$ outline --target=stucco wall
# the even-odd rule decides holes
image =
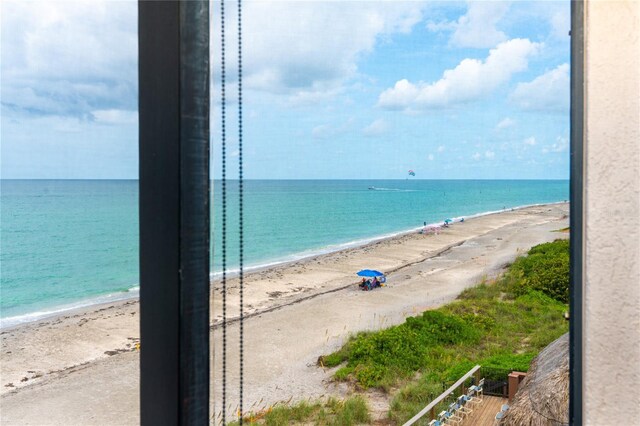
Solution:
[[[585,206],[585,267],[584,380],[583,387],[585,424],[596,425],[640,424],[640,138],[640,0],[617,1],[587,0],[585,4]]]

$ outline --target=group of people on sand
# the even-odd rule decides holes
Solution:
[[[376,277],[374,277],[369,279],[363,278],[362,279],[361,283],[359,283],[359,288],[364,291],[368,291],[373,289],[377,287],[382,287],[382,282]]]
[[[427,225],[427,224],[426,220],[424,223],[424,227],[418,232],[421,234],[439,234],[439,233],[442,229],[443,228],[449,228],[449,224],[453,222],[453,220],[449,219],[448,219],[444,221],[442,225]],[[464,218],[460,218],[458,222],[464,222]]]

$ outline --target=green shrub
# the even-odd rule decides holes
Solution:
[[[325,366],[336,365],[347,359],[347,369],[340,369],[338,377],[342,381],[352,372],[360,385],[366,388],[380,386],[393,382],[399,377],[406,377],[424,366],[429,355],[429,348],[458,343],[476,342],[481,335],[474,324],[455,315],[439,311],[426,311],[420,316],[408,318],[404,324],[373,333],[361,333],[353,338],[339,351],[321,358]]]
[[[460,361],[449,368],[441,375],[441,381],[447,384],[451,384],[457,381],[478,363],[468,360],[464,361]]]
[[[486,358],[480,361],[479,363],[483,368],[513,371],[527,372],[531,362],[536,355],[536,353],[530,352],[529,353],[517,354],[511,354],[507,353]]]
[[[348,380],[349,376],[354,372],[354,368],[352,367],[344,366],[346,367],[342,367],[335,372],[334,374],[334,378],[339,381],[344,381]]]
[[[331,368],[339,365],[346,359],[344,354],[340,351],[324,356],[321,356],[318,360],[318,364],[325,367]]]
[[[364,364],[359,364],[355,367],[354,372],[356,378],[360,385],[367,388],[379,385],[382,380],[385,376],[388,370],[388,366],[374,364],[373,362],[368,362]]]
[[[518,258],[511,267],[508,273],[512,291],[518,296],[523,295],[533,290],[541,292],[554,299],[565,303],[569,303],[569,240],[557,240],[553,242],[538,245],[532,248],[526,257]]]

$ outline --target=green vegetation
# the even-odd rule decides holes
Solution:
[[[569,303],[569,240],[557,240],[556,241],[536,246],[530,250],[528,256],[517,259],[511,267],[505,277],[510,284],[513,292],[518,296],[526,294],[533,290],[539,291],[554,299],[565,303]]]
[[[386,390],[399,387],[393,399],[389,415],[393,422],[403,423],[443,391],[443,385],[449,385],[478,363],[488,370],[493,369],[527,371],[531,360],[543,348],[568,330],[568,323],[563,317],[568,299],[569,283],[568,240],[559,240],[531,248],[528,257],[518,258],[505,274],[493,283],[483,283],[462,293],[457,301],[433,311],[428,311],[417,317],[409,318],[405,323],[381,331],[360,333],[352,337],[338,352],[319,358],[324,366],[341,366],[334,375],[336,380],[350,381],[362,388],[378,387]]]
[[[553,242],[536,246],[529,251],[528,256],[517,259],[504,275],[492,283],[483,282],[478,286],[464,291],[455,302],[407,319],[405,323],[381,331],[360,333],[354,336],[339,350],[331,354],[320,357],[318,363],[326,368],[340,366],[334,374],[336,380],[351,382],[362,389],[375,387],[394,392],[388,418],[394,423],[401,425],[477,364],[483,365],[483,376],[490,379],[506,370],[527,371],[531,361],[545,346],[568,331],[568,323],[563,317],[568,299],[569,283],[569,246],[567,240],[558,240]],[[343,401],[332,398],[324,402],[301,402],[292,406],[280,405],[245,418],[247,423],[274,425],[305,424],[332,425],[356,425],[370,422],[367,406],[363,396],[354,396]]]
[[[302,401],[294,405],[278,405],[259,413],[252,413],[244,418],[244,423],[260,424],[276,426],[302,423],[327,426],[346,426],[370,423],[370,418],[366,401],[362,396],[357,395],[343,400],[331,398],[324,402],[314,402]],[[233,426],[239,423],[234,421]]]

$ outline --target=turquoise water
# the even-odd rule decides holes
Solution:
[[[0,313],[4,326],[38,318],[54,311],[103,301],[136,296],[138,279],[138,181],[83,181],[3,180],[1,184],[0,253]],[[569,181],[471,181],[387,180],[259,181],[245,181],[245,264],[249,267],[275,263],[359,244],[373,238],[408,230],[449,217],[465,216],[525,205],[568,200]],[[237,181],[228,183],[229,227],[228,266],[231,270],[237,267]],[[213,272],[220,271],[220,184],[214,182],[214,247]]]

